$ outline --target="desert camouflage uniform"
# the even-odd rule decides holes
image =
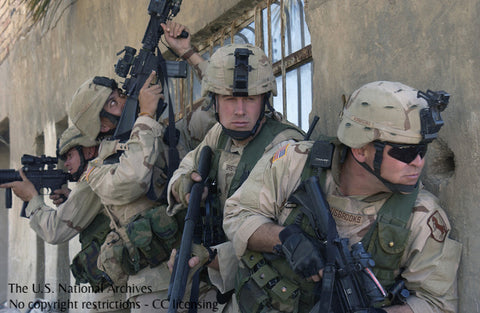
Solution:
[[[103,140],[100,146],[99,155],[96,159],[90,162],[87,172],[87,181],[94,191],[98,195],[118,226],[125,227],[137,214],[142,214],[159,205],[145,196],[153,181],[154,194],[160,197],[166,185],[165,163],[168,159],[168,147],[163,141],[164,126],[149,117],[141,116],[136,119],[129,141],[123,144],[116,141]],[[153,268],[147,267],[128,277],[129,295],[129,300],[144,301],[137,297],[145,293],[145,289],[141,292],[142,286],[154,292],[155,297],[144,297],[149,307],[141,309],[152,309],[152,301],[156,299],[165,300],[167,296],[168,285],[170,280],[170,274],[165,262]],[[186,121],[178,123],[176,127],[180,129],[180,141],[177,147],[181,159],[195,142],[190,140],[191,124],[199,125],[192,130],[197,134],[206,133],[206,129],[212,126],[214,120],[212,112],[204,112],[199,108],[194,111],[195,117],[191,117],[195,122]],[[103,164],[105,159],[120,150],[124,150],[118,163],[112,164]]]
[[[406,248],[401,259],[400,268],[406,268],[402,275],[406,282],[406,287],[415,293],[406,301],[415,313],[457,312],[457,282],[456,274],[459,264],[462,245],[448,237],[451,227],[445,213],[434,196],[422,188],[419,193],[407,227],[411,232]],[[273,154],[264,155],[243,185],[226,203],[224,218],[224,228],[227,235],[232,241],[238,258],[243,255],[247,247],[248,239],[262,224],[269,223],[283,224],[294,208],[286,201],[301,183],[301,175],[313,142],[301,142],[282,147]],[[339,155],[334,155],[334,166],[328,171],[324,188],[340,236],[350,238],[350,245],[360,241],[377,217],[377,213],[391,193],[386,193],[369,197],[361,196],[343,196],[339,190]]]
[[[167,153],[162,139],[163,131],[163,126],[149,117],[139,116],[135,123],[129,140],[123,145],[115,141],[103,140],[100,145],[99,156],[90,162],[87,171],[87,180],[92,189],[101,199],[117,226],[122,227],[126,226],[134,216],[146,212],[154,207],[155,203],[146,196],[151,184],[153,168],[159,172],[156,188],[156,194],[160,195],[167,178],[162,171],[165,166],[165,158],[162,154]],[[167,290],[170,274],[165,264],[161,264],[157,267],[153,268],[148,267],[133,275],[128,278],[128,284],[133,292],[128,293],[128,298],[141,294],[141,286],[149,288],[154,292]],[[117,152],[117,149],[124,149],[119,162],[112,164],[102,164],[106,158]],[[180,155],[185,154],[184,150],[180,149]]]
[[[55,209],[45,204],[42,195],[38,195],[30,200],[25,212],[30,218],[30,227],[45,241],[51,244],[59,244],[67,242],[78,234],[85,230],[95,218],[99,214],[103,214],[103,207],[99,197],[92,190],[85,180],[85,175],[82,175],[79,180],[72,189],[67,200]],[[124,293],[118,292],[113,292],[111,287],[110,287],[101,292],[93,293],[90,298],[92,301],[121,303],[126,300]],[[129,312],[129,310],[99,310],[93,309],[89,311],[93,313],[104,312],[116,312],[120,313]]]
[[[204,146],[209,146],[215,152],[222,130],[221,125],[217,123],[207,134],[202,142],[198,145],[196,149],[187,154],[183,159],[179,167],[175,172],[168,187],[169,203],[167,213],[174,215],[184,208],[181,204],[177,203],[171,194],[171,189],[175,181],[183,175],[188,174],[197,169],[200,152]],[[238,145],[229,137],[225,149],[220,151],[219,167],[217,174],[217,196],[219,197],[220,207],[223,209],[231,183],[244,149],[247,145]],[[212,283],[223,293],[227,292],[233,289],[236,269],[238,265],[238,261],[235,256],[231,242],[228,241],[210,248],[217,250],[218,260],[220,271],[208,267],[209,277]],[[283,145],[290,140],[301,140],[302,136],[299,131],[292,129],[287,129],[277,135],[273,141],[265,148],[265,153],[269,151],[274,150]],[[276,120],[281,117],[276,113]]]
[[[95,195],[86,181],[82,180],[76,183],[66,201],[60,205],[56,209],[45,204],[42,195],[38,195],[31,199],[26,209],[27,216],[30,216],[30,227],[45,241],[51,244],[60,244],[68,241],[87,227],[93,220],[98,213],[102,212],[103,208],[99,198]]]

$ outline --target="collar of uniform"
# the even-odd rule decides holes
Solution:
[[[230,137],[226,145],[225,150],[232,153],[237,153],[241,156],[246,145],[239,145],[234,142]]]
[[[340,174],[342,166],[341,161],[340,163],[341,158],[341,154],[343,150],[341,145],[335,149],[332,162],[331,174],[326,177],[331,176],[334,187],[334,194],[338,196],[344,196],[340,191],[339,185],[340,179]],[[373,195],[363,196],[349,196],[361,201],[368,202],[376,202],[390,197],[393,194],[389,192],[381,192]],[[328,179],[327,177],[327,187],[328,185]]]

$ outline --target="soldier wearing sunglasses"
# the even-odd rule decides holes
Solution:
[[[309,312],[320,298],[320,289],[326,256],[319,247],[323,244],[316,239],[310,220],[299,205],[292,202],[292,194],[302,197],[297,190],[299,184],[316,174],[325,193],[340,237],[349,239],[349,246],[361,241],[375,262],[373,271],[386,290],[392,291],[390,299],[374,307],[362,308],[361,312],[457,312],[457,273],[462,245],[449,237],[451,226],[436,197],[424,189],[419,180],[425,161],[428,144],[436,138],[443,123],[440,113],[448,105],[449,95],[444,92],[421,92],[398,82],[376,81],[365,85],[355,91],[345,105],[337,131],[337,138],[333,140],[297,142],[286,145],[272,154],[266,155],[259,161],[243,185],[226,203],[224,215],[224,230],[234,246],[237,255],[241,260],[235,292],[241,312],[256,312],[261,309],[271,312]],[[341,312],[333,291],[332,312]],[[244,256],[256,255],[257,261]],[[268,277],[267,283],[257,277]]]

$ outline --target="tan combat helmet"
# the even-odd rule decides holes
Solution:
[[[71,126],[65,130],[62,134],[58,141],[57,148],[57,156],[64,159],[65,154],[72,148],[79,146],[84,147],[91,147],[95,146],[99,144],[97,141],[90,138],[82,134],[75,126]]]
[[[353,93],[344,108],[340,123],[337,131],[337,135],[340,141],[351,148],[359,148],[370,142],[377,141],[383,141],[395,143],[410,144],[417,144],[421,142],[423,138],[422,133],[422,125],[420,113],[422,109],[428,109],[428,105],[425,99],[417,97],[418,90],[398,82],[380,81],[365,84]]]
[[[427,144],[436,138],[443,123],[440,112],[444,110],[448,104],[450,95],[443,91],[434,92],[429,90],[425,93],[397,82],[379,81],[364,85],[354,92],[345,106],[337,132],[338,139],[347,146],[353,148],[360,148],[372,141],[376,151],[372,169],[366,162],[358,162],[361,166],[374,175],[393,192],[412,193],[418,185],[418,181],[413,185],[406,185],[393,183],[383,178],[381,174],[381,167],[385,145],[390,144],[418,145],[417,156],[426,153]]]
[[[105,103],[113,90],[117,89],[117,85],[115,81],[109,78],[96,76],[83,83],[78,89],[73,96],[72,101],[68,109],[68,114],[72,122],[80,131],[91,139],[95,140],[100,132],[100,113]]]
[[[272,67],[271,62],[262,49],[250,44],[231,44],[218,49],[209,60],[205,74],[202,80],[202,96],[207,96],[209,92],[222,95],[235,95],[235,90],[243,88],[246,94],[244,95],[260,95],[266,93],[271,92],[273,96],[277,96],[277,89]],[[245,86],[235,86],[235,80],[236,68],[239,68],[237,61],[243,57],[235,53],[243,50],[247,51],[247,55],[243,55],[248,59],[248,77],[244,77]],[[240,79],[239,83],[242,84],[241,75],[237,75]]]

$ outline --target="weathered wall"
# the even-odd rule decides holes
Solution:
[[[426,184],[440,199],[450,217],[453,228],[452,235],[464,244],[459,279],[460,312],[480,312],[480,301],[478,297],[478,280],[480,276],[480,242],[474,239],[479,232],[479,196],[480,106],[477,93],[480,88],[480,52],[478,44],[480,25],[480,2],[475,0],[407,1],[390,0],[386,1],[354,0],[348,1],[308,1],[307,20],[312,36],[312,51],[314,58],[314,84],[317,90],[314,94],[314,113],[320,115],[319,130],[334,135],[337,118],[342,106],[341,95],[350,93],[367,82],[379,80],[399,81],[422,90],[445,90],[452,94],[451,103],[442,115],[446,125],[441,129],[439,141],[432,146],[428,155]]]
[[[341,105],[340,95],[350,93],[364,83],[376,80],[396,80],[421,89],[446,90],[452,94],[451,104],[443,114],[446,123],[440,134],[440,141],[429,153],[429,167],[424,181],[439,196],[451,218],[454,236],[464,243],[459,286],[461,312],[480,312],[477,283],[480,276],[480,244],[473,238],[480,230],[476,221],[479,217],[479,135],[480,107],[474,93],[480,89],[478,34],[480,30],[480,3],[474,0],[455,1],[451,0],[397,1],[349,0],[345,1],[309,0],[306,12],[308,25],[311,33],[314,62],[314,113],[322,117],[317,130],[333,135]],[[146,8],[149,1],[111,0],[83,0],[79,1],[64,1],[55,14],[17,41],[0,67],[0,123],[8,117],[10,132],[10,167],[18,167],[22,153],[37,153],[39,148],[51,152],[53,141],[65,122],[66,107],[73,93],[82,82],[92,75],[115,76],[113,66],[118,58],[115,54],[127,45],[139,48],[148,20]],[[55,283],[56,274],[47,268],[57,266],[58,259],[65,251],[39,245],[26,220],[18,217],[20,202],[16,200],[16,210],[9,211],[9,281],[31,288],[31,284],[39,281]],[[188,25],[192,33],[207,33],[215,28],[220,16],[236,4],[240,7],[248,7],[249,0],[237,1],[196,0],[184,2],[178,20]],[[31,301],[35,295],[16,291],[9,293],[11,299]],[[78,249],[78,244],[71,244],[68,253],[72,256]],[[46,263],[46,273],[40,273],[35,269]],[[52,300],[56,295],[46,294]]]

